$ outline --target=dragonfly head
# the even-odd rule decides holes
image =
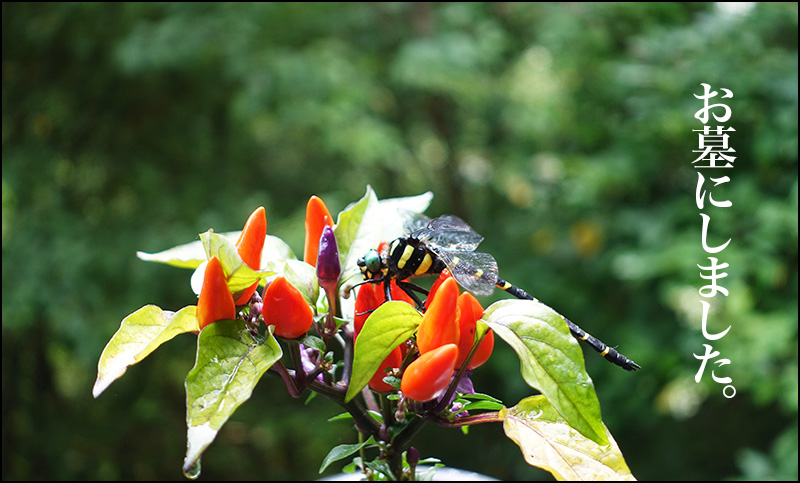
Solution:
[[[384,262],[381,256],[377,250],[372,249],[367,252],[366,255],[358,259],[357,263],[365,280],[382,278],[384,275]]]

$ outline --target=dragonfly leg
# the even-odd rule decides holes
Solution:
[[[417,310],[424,311],[424,306],[418,295],[414,292],[418,292],[427,295],[429,292],[425,289],[409,282],[402,281],[398,280],[397,283],[398,287],[402,289],[415,303]],[[389,294],[388,289],[387,290],[387,294]],[[389,300],[391,300],[389,295]]]

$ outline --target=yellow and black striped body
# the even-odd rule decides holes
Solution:
[[[445,266],[434,253],[418,240],[413,237],[402,237],[393,241],[389,248],[387,270],[386,276],[391,279],[393,278],[399,281],[403,281],[414,276],[425,275],[429,274],[434,275],[441,273]]]
[[[626,370],[633,371],[640,369],[640,366],[622,354],[586,332],[568,319],[564,318],[573,336],[578,339],[584,341],[606,359],[610,362],[621,367]],[[520,288],[513,285],[502,279],[498,278],[496,282],[496,286],[501,289],[520,299],[537,300]]]
[[[416,292],[427,296],[428,290],[406,281],[410,278],[423,275],[436,275],[442,272],[446,267],[436,254],[412,234],[412,235],[395,239],[383,255],[379,254],[376,250],[371,250],[363,257],[358,260],[358,264],[367,283],[383,283],[386,300],[392,300],[390,284],[391,280],[395,280],[398,287],[410,296],[419,310],[423,310],[423,304]]]
[[[372,250],[358,261],[366,283],[383,283],[386,299],[391,300],[390,280],[396,280],[398,286],[414,300],[418,309],[423,310],[423,305],[416,293],[428,295],[428,291],[406,281],[410,278],[422,275],[437,275],[447,268],[458,283],[465,289],[477,295],[490,295],[495,287],[499,288],[520,299],[537,300],[525,291],[499,278],[496,260],[490,254],[479,252],[475,250],[483,238],[458,217],[446,215],[429,221],[427,225],[393,241],[385,253],[379,255],[376,250]],[[615,350],[589,334],[572,322],[564,318],[573,336],[584,341],[609,361],[629,371],[638,370],[640,366]]]

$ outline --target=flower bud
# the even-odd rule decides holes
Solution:
[[[338,282],[341,271],[338,248],[333,230],[330,226],[325,226],[322,231],[319,241],[318,257],[316,263],[317,275],[321,285],[331,284]]]
[[[419,451],[413,446],[408,448],[406,456],[406,459],[410,467],[413,468],[418,464],[420,457]]]

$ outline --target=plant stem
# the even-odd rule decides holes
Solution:
[[[451,422],[446,420],[433,419],[433,421],[442,426],[449,427],[460,427],[462,426],[479,424],[483,423],[500,422],[504,421],[504,418],[500,417],[498,412],[488,412],[475,415],[460,417]]]
[[[441,399],[439,404],[434,408],[433,413],[439,413],[445,410],[449,404],[456,390],[460,381],[464,376],[467,370],[468,365],[481,343],[488,333],[486,330],[479,340],[474,343],[470,352],[452,381],[445,394]]]
[[[343,388],[330,386],[315,379],[308,386],[310,389],[323,395],[331,399],[350,413],[356,423],[356,425],[360,431],[367,435],[373,435],[377,440],[380,430],[380,424],[372,417],[371,417],[366,409],[358,400],[354,399],[347,403],[343,402],[346,392]]]
[[[391,444],[387,446],[386,454],[392,472],[398,481],[401,477],[403,472],[402,457],[403,452],[407,450],[414,436],[421,430],[426,420],[420,417],[416,417],[400,434],[396,436]]]
[[[344,362],[342,377],[341,381],[347,386],[349,386],[351,377],[354,354],[354,342],[353,331],[349,328],[350,324],[345,324],[342,328],[342,333],[344,341],[344,345],[343,364]]]
[[[294,367],[296,384],[301,389],[306,386],[305,372],[302,365],[302,359],[300,353],[300,343],[296,340],[288,340],[287,343],[292,363]]]
[[[282,362],[278,361],[277,363],[270,367],[269,371],[275,373],[281,377],[285,384],[290,395],[294,398],[298,398],[302,394],[302,390],[298,389],[295,383],[295,381],[292,373],[284,367]]]

